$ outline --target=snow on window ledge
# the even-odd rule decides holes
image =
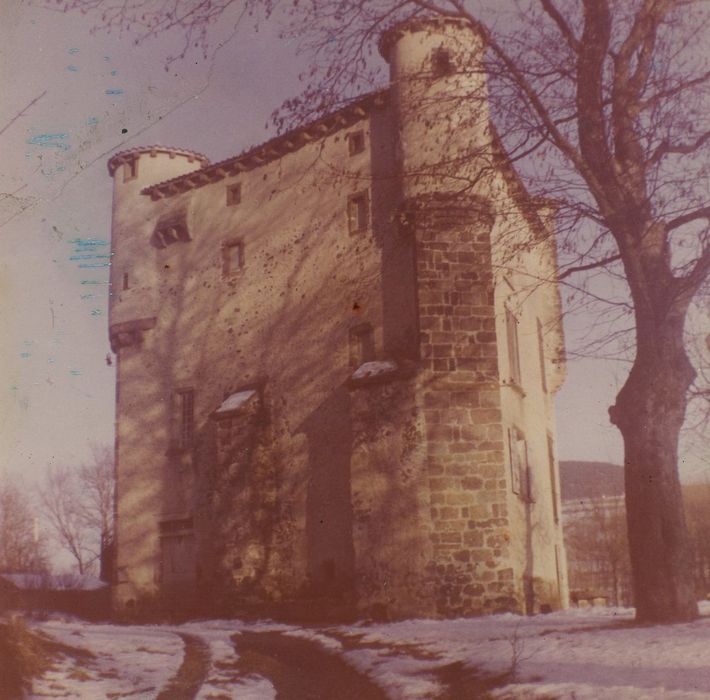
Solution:
[[[222,414],[230,413],[238,410],[242,408],[257,394],[256,390],[245,390],[232,394],[223,401],[219,408],[215,411],[215,415],[219,417]]]
[[[398,371],[398,365],[393,361],[387,359],[382,361],[373,361],[367,362],[359,366],[351,376],[351,380],[358,381],[389,375]]]

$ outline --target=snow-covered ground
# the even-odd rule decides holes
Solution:
[[[89,650],[95,657],[69,656],[57,668],[35,683],[31,697],[96,698],[154,698],[178,672],[185,648],[180,633],[200,638],[209,647],[210,663],[198,698],[236,698],[247,700],[271,700],[277,694],[269,678],[241,672],[232,638],[244,631],[269,631],[314,640],[325,653],[338,655],[384,688],[394,700],[434,699],[447,690],[451,693],[452,668],[464,676],[468,668],[482,675],[512,673],[504,685],[490,692],[496,698],[556,698],[572,700],[644,700],[648,699],[689,700],[710,699],[710,604],[702,603],[703,618],[693,623],[668,626],[634,626],[632,610],[606,608],[578,609],[527,618],[507,614],[481,618],[450,620],[411,620],[395,623],[307,628],[271,623],[249,624],[233,620],[198,621],[176,626],[97,625],[78,621],[52,620],[35,625],[64,644]]]

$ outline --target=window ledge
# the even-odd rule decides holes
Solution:
[[[522,386],[515,381],[511,379],[502,381],[502,386],[511,388],[524,399],[526,397],[526,393]]]
[[[365,363],[358,368],[349,378],[347,384],[352,389],[387,383],[398,380],[407,379],[414,375],[416,370],[414,366],[409,363],[399,364],[391,360],[385,360]]]

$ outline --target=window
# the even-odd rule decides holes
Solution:
[[[244,246],[243,241],[235,239],[224,243],[222,248],[223,264],[223,276],[229,276],[238,273],[244,266]]]
[[[375,354],[374,333],[371,324],[367,323],[362,323],[350,329],[349,343],[350,347],[350,362],[352,367],[359,367],[363,364],[375,360]]]
[[[546,373],[545,358],[544,335],[542,324],[539,318],[537,320],[537,330],[538,348],[540,368],[541,385],[544,393],[547,393],[547,384]]]
[[[194,535],[192,531],[181,528],[177,530],[166,530],[163,526],[170,526],[171,522],[161,522],[160,527],[161,535],[160,539],[161,555],[161,581],[164,586],[173,586],[188,585],[195,582],[197,573]]]
[[[512,491],[527,501],[532,501],[532,489],[531,476],[529,466],[527,444],[523,433],[518,429],[514,427],[508,430],[508,437],[510,458]]]
[[[227,185],[227,191],[226,189],[227,197],[227,206],[233,206],[239,204],[241,201],[241,195],[242,195],[240,182],[236,184]]]
[[[432,57],[432,72],[435,77],[441,77],[452,74],[454,71],[454,66],[449,51],[440,47],[433,52]]]
[[[138,157],[133,157],[125,161],[123,168],[123,181],[127,182],[136,178],[138,169]]]
[[[192,446],[194,437],[194,391],[191,389],[181,389],[174,392],[173,399],[173,441],[176,448],[183,449],[187,449]]]
[[[506,308],[506,324],[507,344],[509,367],[509,378],[510,382],[521,387],[521,374],[518,331],[518,319],[510,310]]]
[[[557,484],[554,453],[554,446],[552,436],[548,434],[547,436],[548,456],[551,490],[554,523],[558,525],[559,521],[558,502]]]
[[[172,244],[180,241],[185,242],[189,242],[191,238],[188,228],[186,206],[178,204],[174,209],[170,209],[164,212],[159,218],[156,224],[151,241],[153,245],[159,248],[164,248]]]
[[[128,272],[124,272],[123,274],[122,281],[122,288],[124,291],[129,289],[129,276]]]
[[[356,233],[364,231],[368,228],[368,197],[366,192],[362,192],[357,194],[351,195],[348,199],[347,211],[348,215],[348,225],[350,233]]]
[[[177,226],[168,226],[156,229],[154,236],[157,247],[164,248],[171,244],[181,241],[186,242],[190,240],[190,237],[185,226],[175,225]]]
[[[352,156],[362,152],[365,150],[365,139],[364,132],[360,130],[351,133],[347,135],[349,155]]]

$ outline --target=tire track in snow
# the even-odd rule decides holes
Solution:
[[[178,632],[184,644],[184,655],[183,660],[176,674],[158,695],[156,700],[192,700],[196,696],[207,677],[210,665],[210,656],[208,644],[201,638],[195,635]]]

